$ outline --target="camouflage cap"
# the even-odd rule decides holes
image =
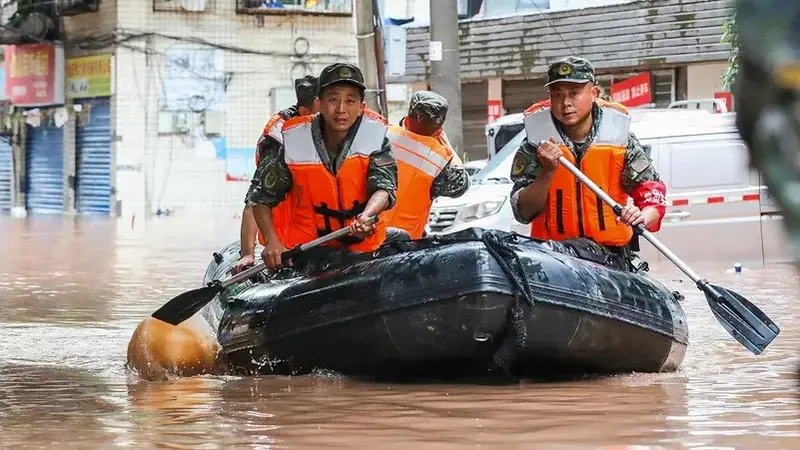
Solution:
[[[319,93],[321,94],[322,89],[336,83],[347,83],[355,86],[361,89],[366,89],[364,82],[364,78],[361,70],[355,65],[347,63],[335,63],[324,68],[319,77]]]
[[[318,78],[312,75],[307,75],[301,78],[295,79],[295,90],[298,104],[302,106],[310,106],[317,96],[319,88],[318,87],[319,83]]]
[[[431,91],[419,91],[414,93],[410,101],[408,112],[408,116],[412,117],[420,123],[437,126],[441,126],[444,124],[448,110],[448,102],[444,97]]]
[[[591,63],[587,59],[571,56],[561,59],[551,64],[548,69],[547,76],[547,82],[545,88],[556,82],[565,82],[580,83],[595,82],[595,72]]]

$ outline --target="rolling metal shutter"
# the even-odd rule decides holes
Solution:
[[[463,138],[463,150],[468,156],[468,160],[478,160],[488,158],[485,130],[487,123],[487,112],[488,82],[485,81],[477,83],[462,83],[462,116]]]
[[[111,115],[110,102],[108,98],[99,98],[83,104],[85,108],[89,109],[88,122],[83,123],[79,121],[76,128],[76,209],[78,214],[108,216],[111,210]]]
[[[503,80],[502,85],[503,107],[506,111],[506,115],[524,112],[527,108],[540,101],[548,99],[548,90],[542,86],[547,82],[544,78],[531,78],[533,79],[513,80]]]
[[[26,207],[29,214],[62,214],[64,210],[63,171],[63,129],[50,124],[48,120],[42,120],[41,126],[36,127],[28,126],[27,137],[26,177],[27,183]]]
[[[5,136],[0,136],[0,214],[9,214],[11,209],[12,200],[13,166],[13,158],[11,141],[9,137]]]

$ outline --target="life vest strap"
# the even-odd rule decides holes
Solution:
[[[341,226],[344,226],[344,221],[346,220],[355,218],[365,210],[366,203],[355,201],[353,204],[352,208],[344,210],[334,209],[330,208],[325,201],[318,206],[313,206],[314,212],[328,218],[334,218],[341,222]]]
[[[354,201],[352,208],[346,210],[332,209],[324,202],[317,206],[313,206],[314,212],[322,216],[326,227],[322,229],[317,228],[317,236],[321,237],[331,233],[334,231],[331,225],[331,219],[337,220],[339,224],[339,228],[345,227],[345,221],[356,217],[365,210],[366,203]],[[350,245],[364,240],[351,236],[346,236],[337,240],[345,245]]]

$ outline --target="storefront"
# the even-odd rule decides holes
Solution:
[[[607,94],[607,99],[617,102],[629,107],[651,107],[664,108],[677,99],[678,95],[675,79],[675,70],[662,70],[658,71],[647,71],[636,73],[628,73],[600,76],[599,83]]]
[[[66,82],[66,96],[74,101],[75,120],[75,209],[77,214],[107,216],[111,215],[112,189],[112,115],[111,109],[112,80],[112,54],[67,59]]]
[[[46,44],[31,44],[27,45],[5,47],[6,73],[6,91],[9,97],[8,101],[22,112],[26,125],[25,141],[24,174],[15,174],[16,178],[25,180],[25,205],[29,214],[62,214],[64,210],[64,186],[69,182],[65,176],[63,151],[64,137],[64,125],[68,119],[64,106],[64,52],[63,47]]]
[[[26,137],[26,209],[29,214],[63,214],[65,205],[64,198],[64,164],[63,157],[64,135],[64,128],[56,123],[55,111],[49,110],[42,112],[30,112]]]
[[[11,142],[11,138],[4,126],[6,116],[8,109],[8,103],[5,94],[5,67],[4,63],[0,62],[0,122],[0,147],[0,215],[8,215],[11,211],[13,199],[14,174],[13,167],[13,151]]]
[[[6,215],[10,213],[12,206],[13,178],[13,157],[11,141],[10,137],[5,135],[0,135],[0,215]]]

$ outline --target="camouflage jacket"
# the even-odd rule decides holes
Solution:
[[[291,173],[286,163],[283,146],[279,146],[276,152],[267,152],[257,168],[251,188],[247,195],[247,204],[258,204],[274,207],[278,205],[292,188],[293,182]],[[386,190],[389,194],[389,204],[387,208],[391,208],[395,203],[396,199],[395,195],[397,188],[397,163],[391,149],[388,138],[384,138],[381,150],[371,155],[367,173],[367,198],[371,197],[377,190]],[[360,125],[360,117],[355,123],[345,139],[340,152],[332,163],[331,153],[326,149],[323,137],[323,130],[321,124],[322,116],[317,114],[312,123],[312,136],[320,158],[325,166],[334,175],[341,166]]]
[[[281,153],[284,144],[277,141],[266,133],[261,135],[256,145],[256,151],[261,162],[257,168],[251,181],[251,184],[245,197],[245,202],[247,206],[253,206],[253,202],[249,200],[251,197],[256,198],[260,195],[259,191],[261,187],[260,181],[262,177],[260,173],[264,166],[263,161],[269,158],[268,155],[277,155]],[[297,106],[291,106],[278,112],[287,120],[298,116],[299,112]]]
[[[464,167],[455,166],[451,163],[448,163],[439,175],[435,178],[430,190],[430,196],[432,200],[440,196],[444,197],[457,198],[463,195],[468,189],[470,185],[470,180],[469,175]]]
[[[531,222],[535,217],[521,217],[519,213],[519,191],[532,184],[539,174],[542,168],[537,155],[537,144],[533,144],[524,138],[514,158],[511,173],[511,179],[514,184],[511,193],[511,205],[516,220],[526,224]],[[647,181],[660,181],[660,178],[640,143],[633,133],[630,133],[625,158],[625,165],[620,182],[624,191],[631,195],[637,184]],[[555,120],[555,124],[561,138],[578,158],[584,154],[597,135],[602,113],[601,109],[596,103],[592,111],[593,117],[593,125],[588,138],[584,143],[577,145],[568,138],[561,125]]]

